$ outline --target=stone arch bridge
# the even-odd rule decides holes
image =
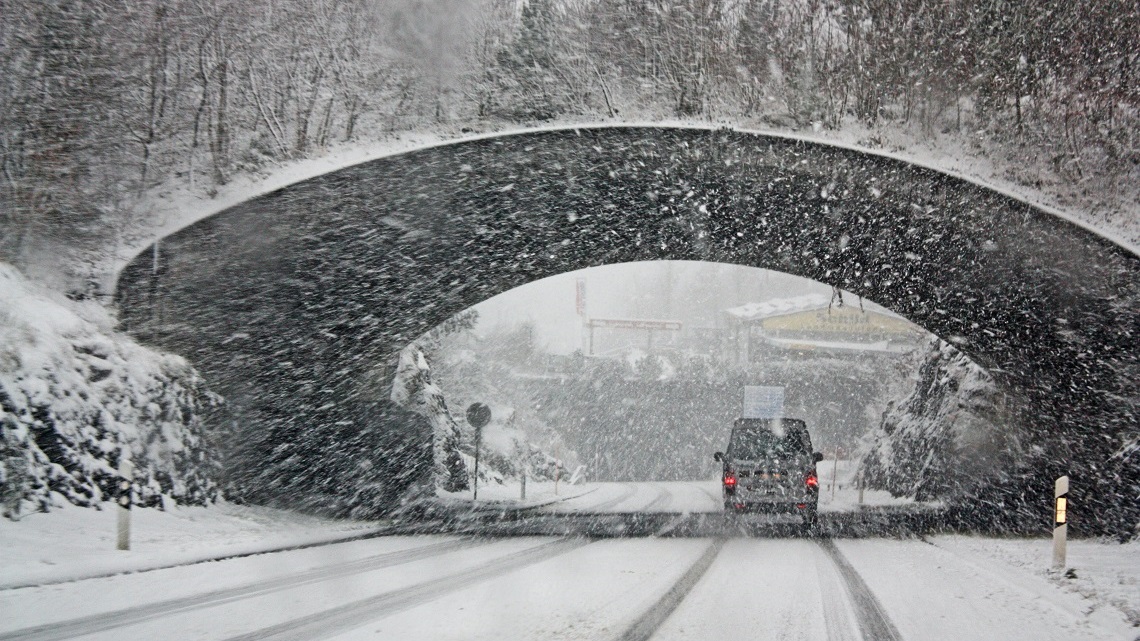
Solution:
[[[1054,463],[1043,475],[1066,470],[1067,460],[1102,470],[1082,486],[1099,488],[1089,499],[1120,506],[1105,493],[1137,464],[1120,450],[1136,436],[1140,341],[1140,259],[1133,251],[1053,214],[964,180],[883,156],[799,140],[723,129],[608,127],[540,131],[457,142],[375,160],[298,183],[240,204],[174,233],[137,257],[120,275],[116,295],[124,327],[143,340],[188,357],[229,402],[229,414],[243,429],[233,455],[234,479],[257,499],[297,503],[307,491],[335,495],[353,470],[336,468],[355,451],[380,451],[389,495],[422,470],[422,435],[412,434],[384,399],[394,353],[452,315],[501,292],[554,274],[602,264],[661,259],[711,261],[779,270],[841,287],[882,304],[959,347],[1020,401],[1039,466]]]

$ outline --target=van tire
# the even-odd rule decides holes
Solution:
[[[817,508],[817,504],[809,504],[804,510],[802,515],[803,521],[803,529],[806,534],[814,534],[819,532],[819,526]]]

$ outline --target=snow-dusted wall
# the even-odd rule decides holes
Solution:
[[[862,465],[869,486],[889,490],[893,495],[912,497],[922,500],[954,499],[1007,470],[1020,453],[1018,430],[1004,411],[1004,397],[988,374],[951,345],[933,337],[926,347],[915,385],[906,397],[890,403],[877,430],[873,432]]]
[[[215,478],[218,468],[201,415],[222,400],[208,390],[196,371],[183,358],[143,347],[130,338],[113,330],[114,321],[98,303],[72,301],[27,281],[13,267],[0,263],[0,495],[4,517],[15,518],[32,511],[47,510],[62,500],[83,506],[95,506],[113,497],[120,458],[125,452],[134,465],[135,494],[144,506],[170,501],[194,504],[210,503],[218,494]]]

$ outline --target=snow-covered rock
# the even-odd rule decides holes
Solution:
[[[983,480],[1001,471],[1020,450],[1016,429],[1005,420],[1002,396],[990,375],[950,344],[932,337],[926,348],[915,386],[906,397],[889,405],[877,430],[872,434],[862,465],[869,487],[889,490],[894,495],[924,500],[951,499],[961,495]]]
[[[401,351],[391,393],[392,402],[426,417],[433,427],[433,457],[432,476],[434,485],[437,489],[450,492],[466,489],[468,485],[467,468],[459,452],[460,432],[447,407],[446,401],[439,387],[432,382],[430,367],[419,345],[412,343]]]
[[[149,349],[113,329],[115,320],[95,301],[73,301],[27,280],[15,268],[0,262],[0,496],[4,517],[17,518],[32,511],[46,511],[63,500],[80,506],[96,506],[113,497],[121,457],[125,454],[134,465],[134,493],[141,505],[160,505],[165,501],[201,505],[216,499],[218,465],[202,416],[222,399],[209,391],[195,369],[181,357]]]

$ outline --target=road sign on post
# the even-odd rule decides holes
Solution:
[[[1065,475],[1055,480],[1055,488],[1053,547],[1053,569],[1062,570],[1066,564],[1068,495],[1069,487],[1069,477]]]
[[[479,457],[481,441],[481,435],[482,429],[491,421],[491,411],[489,407],[483,403],[475,402],[467,408],[466,415],[467,421],[475,430],[475,444],[473,494],[473,500],[477,500]]]

